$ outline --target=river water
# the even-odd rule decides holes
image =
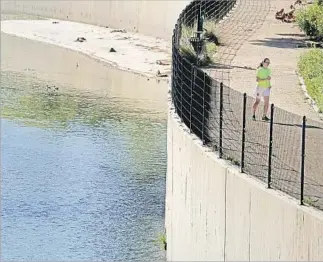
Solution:
[[[158,240],[164,232],[164,214],[166,155],[166,113],[140,106],[141,102],[119,96],[103,96],[83,89],[73,88],[55,83],[56,89],[42,79],[23,72],[4,70],[1,73],[1,164],[2,168],[1,187],[2,210],[1,233],[1,261],[104,261],[129,260],[148,261],[164,260],[164,253]]]

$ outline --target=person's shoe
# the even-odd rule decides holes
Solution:
[[[252,117],[253,122],[254,121],[256,121],[256,116],[254,114]]]
[[[263,116],[262,119],[264,121],[269,121],[270,120],[267,116]]]

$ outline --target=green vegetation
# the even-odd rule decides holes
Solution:
[[[43,128],[68,128],[71,122],[76,121],[85,125],[98,126],[110,121],[117,123],[122,120],[129,120],[129,124],[141,122],[149,123],[156,120],[155,115],[138,108],[138,114],[134,114],[134,109],[126,104],[120,104],[119,109],[113,99],[110,100],[105,97],[99,96],[92,94],[59,86],[55,83],[59,90],[47,89],[47,83],[52,87],[53,83],[44,82],[44,80],[18,73],[8,72],[1,72],[1,117],[5,119],[12,119],[17,120],[27,126]]]
[[[240,166],[240,161],[236,159],[233,157],[229,156],[225,156],[225,159],[231,162],[233,165]]]
[[[55,94],[51,95],[44,93],[37,94],[27,94],[23,96],[17,96],[15,102],[7,104],[2,107],[2,117],[8,119],[21,119],[24,124],[29,126],[46,127],[53,127],[51,126],[61,127],[65,128],[70,120],[75,118],[76,114],[77,104],[66,96],[60,96]]]
[[[164,251],[165,250],[166,252],[167,248],[167,244],[166,235],[164,234],[160,234],[160,235],[157,242],[160,244]]]
[[[204,31],[204,36],[209,44],[214,43],[215,45],[219,45],[218,38],[216,35],[216,22],[213,20],[206,20],[204,23],[204,27],[205,33]]]
[[[317,49],[312,49],[302,55],[299,61],[298,66],[300,74],[303,76],[309,94],[317,104],[317,105],[321,112],[323,112],[323,50]]]
[[[301,29],[305,32],[305,34],[314,39],[319,41],[323,41],[323,1],[316,1],[314,4],[307,7],[297,12],[296,16],[296,20]]]
[[[195,64],[199,61],[201,66],[206,66],[211,64],[215,62],[214,57],[217,50],[217,45],[219,44],[218,39],[216,35],[216,25],[215,21],[211,20],[206,20],[204,23],[204,31],[203,36],[205,40],[204,50],[202,52],[202,57],[198,58],[190,42],[190,38],[193,36],[196,29],[196,23],[192,26],[182,26],[182,32],[180,40],[180,51],[183,56],[189,61]]]
[[[314,206],[313,207],[319,208],[319,205],[315,203],[319,202],[318,201],[318,199],[314,199],[310,197],[304,197],[304,203],[310,206]]]

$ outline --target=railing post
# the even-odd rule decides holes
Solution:
[[[177,27],[178,29],[178,24],[175,24],[175,29],[173,30],[172,47],[172,77],[171,88],[172,98],[175,110],[175,112],[178,114],[177,92],[177,86],[178,82],[177,81],[178,77],[178,73],[177,66],[178,68],[177,53],[177,44],[176,40],[178,37],[178,32]]]
[[[203,72],[203,106],[202,123],[202,141],[204,146],[205,144],[205,112],[206,108],[205,101],[205,94],[206,78],[206,74],[207,73]]]
[[[270,125],[269,142],[268,162],[268,179],[267,184],[268,182],[268,188],[271,188],[271,183],[272,159],[272,154],[273,136],[273,128],[274,108],[274,104],[271,104],[271,108]]]
[[[175,76],[175,34],[175,30],[174,28],[174,32],[172,40],[172,76],[171,87],[171,91],[172,101],[174,105],[175,111],[177,113],[175,97],[174,91],[175,93],[175,80],[174,82]]]
[[[199,1],[197,18],[197,36],[200,40],[201,33],[203,30],[203,22],[201,10],[201,1]]]
[[[242,136],[242,140],[241,157],[241,170],[242,174],[244,172],[245,156],[245,142],[246,124],[246,109],[247,95],[245,92],[243,95],[243,119]]]
[[[223,150],[222,146],[223,142],[222,140],[223,136],[222,134],[223,124],[223,84],[221,81],[220,86],[220,115],[219,132],[219,157],[222,158],[223,154]]]
[[[183,122],[183,73],[184,75],[183,66],[183,59],[181,58],[180,68],[180,72],[177,73],[180,75],[180,97],[181,95],[180,100],[180,111],[181,115],[180,116],[181,122]],[[179,69],[179,66],[178,67]]]
[[[179,81],[178,81],[180,77],[178,67],[178,59],[179,59],[177,51],[174,57],[175,61],[175,69],[174,67],[175,73],[175,94],[174,92],[176,103],[176,111],[179,116],[179,99],[179,92],[181,88],[181,86],[179,86]]]
[[[192,66],[191,69],[191,85],[190,92],[191,90],[190,95],[190,119],[189,123],[190,127],[190,131],[192,134],[192,112],[193,96],[193,89],[195,78],[195,66]]]
[[[305,138],[306,132],[306,116],[303,116],[302,127],[302,132],[301,149],[301,171],[300,169],[301,177],[301,189],[300,204],[303,205],[304,203],[304,187],[305,169],[305,148],[306,136]]]

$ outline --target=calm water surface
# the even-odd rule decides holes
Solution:
[[[116,98],[99,97],[90,93],[73,90],[66,91],[62,86],[58,91],[47,90],[43,82],[25,75],[11,72],[1,72],[1,159],[2,169],[1,186],[2,210],[1,233],[1,261],[93,261],[126,260],[154,261],[164,259],[164,254],[157,240],[164,229],[164,208],[166,161],[166,117],[160,112],[144,110],[134,106],[132,101]]]

